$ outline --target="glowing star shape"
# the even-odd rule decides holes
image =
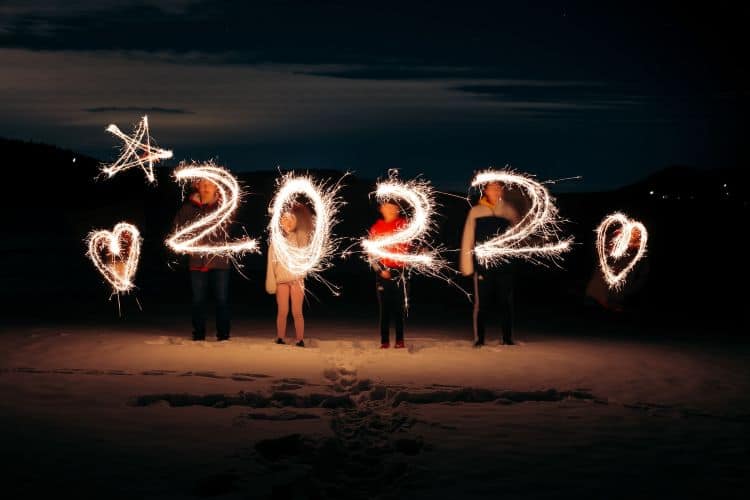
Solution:
[[[520,187],[529,198],[531,205],[528,211],[517,224],[511,227],[506,231],[475,247],[474,252],[481,265],[491,266],[515,257],[537,262],[542,258],[554,259],[569,249],[572,243],[572,238],[560,239],[558,212],[552,197],[544,186],[527,176],[507,170],[494,170],[490,169],[477,173],[470,186],[475,187],[496,181],[507,187]]]
[[[395,171],[391,171],[389,179],[378,183],[376,187],[375,196],[379,203],[385,200],[402,200],[410,207],[412,214],[407,225],[400,230],[388,235],[384,235],[379,237],[362,239],[361,244],[364,250],[371,260],[377,260],[386,259],[402,263],[406,267],[419,271],[423,271],[432,274],[442,265],[442,261],[437,257],[437,251],[429,250],[418,253],[402,253],[391,250],[395,248],[413,246],[424,248],[430,248],[427,238],[433,229],[434,195],[432,187],[427,181],[415,180],[408,182],[399,181]]]
[[[141,238],[137,227],[129,223],[121,222],[114,227],[113,231],[101,230],[91,232],[87,239],[88,250],[87,254],[95,266],[113,288],[114,293],[128,292],[134,287],[133,278],[137,269],[140,254]]]
[[[211,162],[200,164],[192,163],[180,165],[174,172],[175,179],[179,182],[185,182],[189,180],[209,180],[217,186],[218,196],[218,206],[216,210],[176,230],[165,242],[168,247],[179,254],[225,255],[230,256],[258,250],[256,239],[245,238],[236,240],[229,240],[228,234],[226,241],[220,244],[207,244],[203,241],[209,236],[214,236],[224,230],[226,236],[225,226],[230,223],[232,218],[238,207],[242,192],[236,178],[225,169]]]
[[[613,213],[603,219],[596,231],[597,237],[596,245],[600,264],[605,280],[610,288],[618,289],[624,285],[626,277],[636,264],[646,252],[648,235],[645,226],[641,223],[631,219],[621,213]],[[611,264],[624,263],[623,267],[617,272],[612,268]],[[608,242],[613,230],[615,236]],[[631,250],[635,250],[634,254]]]
[[[309,176],[298,176],[289,172],[278,181],[278,189],[269,209],[271,216],[269,227],[269,239],[277,260],[294,275],[303,277],[311,274],[315,275],[328,267],[330,257],[336,250],[337,242],[332,236],[332,229],[336,222],[336,217],[340,203],[336,196],[339,188],[339,184],[329,187],[317,184]],[[300,194],[310,200],[314,213],[314,227],[305,246],[295,246],[290,244],[281,228],[281,219]]]
[[[155,177],[153,169],[154,164],[161,160],[172,158],[173,154],[171,150],[162,149],[154,146],[149,134],[148,117],[144,115],[142,119],[136,127],[132,137],[126,135],[114,124],[109,125],[106,130],[122,140],[123,144],[120,157],[113,163],[102,167],[102,173],[111,178],[119,172],[135,167],[140,167],[144,172],[149,182],[155,182]]]

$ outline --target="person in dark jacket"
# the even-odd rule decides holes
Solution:
[[[189,254],[189,268],[192,292],[192,312],[193,340],[198,341],[205,340],[206,334],[206,313],[209,290],[212,287],[216,306],[216,336],[218,341],[225,341],[230,339],[229,283],[231,262],[227,256],[219,255]],[[217,210],[220,201],[217,187],[211,180],[203,179],[196,183],[196,191],[187,199],[178,212],[173,222],[176,228],[182,227]],[[225,241],[225,234],[222,229],[218,229],[215,233],[210,235],[204,240],[207,245],[213,242],[221,244]]]
[[[463,276],[472,276],[474,291],[473,325],[475,346],[479,347],[485,344],[485,336],[487,313],[496,310],[499,314],[503,345],[512,345],[513,301],[513,279],[512,264],[504,264],[491,268],[479,264],[476,260],[474,253],[475,246],[486,241],[519,223],[520,217],[517,210],[510,204],[503,200],[504,186],[498,182],[490,182],[485,185],[478,204],[471,208],[466,220],[463,232],[459,266]]]
[[[395,328],[395,348],[404,348],[404,333],[405,295],[407,287],[407,278],[404,274],[404,262],[395,259],[384,258],[380,259],[372,259],[371,264],[376,273],[376,290],[379,307],[379,319],[381,342],[381,349],[390,348],[390,325],[392,321]],[[389,235],[400,230],[408,225],[408,221],[402,216],[400,206],[392,201],[383,201],[378,208],[383,218],[377,220],[369,232],[371,238],[375,239]],[[385,249],[392,253],[406,253],[409,249],[408,244],[397,244]]]

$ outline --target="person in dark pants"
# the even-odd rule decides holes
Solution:
[[[503,201],[504,186],[498,182],[490,182],[485,186],[478,203],[470,210],[464,226],[460,258],[460,270],[463,275],[473,277],[473,329],[476,348],[484,345],[487,320],[490,312],[496,311],[499,315],[502,338],[501,343],[505,345],[514,345],[512,337],[513,313],[513,275],[512,264],[504,264],[491,268],[479,265],[475,259],[474,248],[477,244],[486,241],[503,232],[520,221],[519,212],[511,205]]]
[[[216,304],[216,336],[218,341],[229,341],[231,324],[229,302],[229,284],[231,264],[228,257],[219,255],[191,254],[189,258],[189,265],[192,293],[192,312],[193,340],[197,341],[206,340],[206,328],[207,306],[209,290],[212,290]],[[216,185],[211,180],[203,179],[196,184],[197,191],[183,204],[175,218],[174,223],[175,228],[182,227],[214,211],[218,208],[219,197]],[[212,242],[220,243],[224,241],[225,235],[220,229],[215,234],[209,235],[205,241],[208,245]]]
[[[474,299],[473,320],[475,335],[475,341],[478,346],[484,345],[487,319],[495,311],[499,319],[502,336],[502,344],[513,345],[512,335],[513,315],[513,273],[505,269],[497,270],[487,269],[478,266],[473,276],[474,288]]]
[[[229,269],[214,269],[205,270],[191,269],[190,273],[192,288],[192,314],[193,340],[205,340],[208,295],[211,287],[216,305],[216,336],[219,341],[229,340],[230,334],[230,314],[228,297],[229,293]]]
[[[382,258],[380,259],[371,259],[372,266],[376,273],[376,290],[379,307],[379,320],[381,339],[381,349],[390,348],[390,326],[393,322],[396,337],[395,348],[404,348],[404,329],[405,299],[408,285],[403,262],[392,258]],[[384,201],[379,205],[379,210],[382,216],[370,229],[370,237],[374,239],[387,236],[405,227],[408,223],[406,219],[401,216],[399,205],[392,201]],[[383,248],[390,253],[406,253],[408,249],[408,244],[398,244]]]
[[[392,268],[380,272],[376,276],[376,290],[380,312],[379,319],[381,342],[381,348],[386,348],[390,347],[390,326],[392,322],[395,330],[395,348],[404,348],[404,321],[405,291],[406,283],[402,281],[401,270]],[[387,277],[384,277],[383,272]]]

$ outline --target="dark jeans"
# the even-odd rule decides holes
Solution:
[[[485,339],[485,329],[488,316],[494,311],[498,313],[503,342],[508,343],[512,341],[513,306],[513,275],[507,272],[489,271],[479,271],[474,274],[474,311],[473,315],[475,340],[483,343]]]
[[[376,277],[376,289],[379,306],[379,319],[381,338],[381,344],[389,343],[389,333],[391,321],[395,325],[396,341],[403,341],[404,337],[404,309],[405,303],[404,284],[399,275],[392,272],[393,275],[391,279],[385,279],[378,275]]]
[[[229,291],[229,270],[215,269],[206,272],[196,271],[190,271],[192,290],[192,315],[193,337],[197,339],[205,338],[206,330],[206,313],[209,285],[213,286],[216,309],[216,334],[219,339],[229,338],[230,332],[230,315],[228,299]]]

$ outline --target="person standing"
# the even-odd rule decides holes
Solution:
[[[395,329],[395,348],[404,348],[404,329],[405,301],[408,285],[408,278],[404,273],[404,262],[391,258],[371,259],[371,264],[376,274],[376,291],[379,307],[379,324],[382,350],[390,347],[390,326],[392,322]],[[400,206],[390,199],[380,203],[379,208],[382,218],[378,219],[369,231],[370,237],[374,239],[387,236],[407,226],[408,222],[401,214]],[[409,244],[397,244],[384,249],[392,253],[406,253],[409,248]]]
[[[189,254],[189,269],[192,293],[192,322],[193,330],[192,337],[194,341],[201,341],[206,339],[206,313],[209,289],[212,288],[216,305],[216,337],[218,341],[229,341],[231,324],[229,302],[229,283],[231,263],[227,255]],[[174,220],[174,228],[183,227],[217,210],[220,199],[216,184],[207,179],[202,179],[196,183],[196,191],[183,203]],[[206,237],[206,243],[221,243],[226,239],[222,227]]]
[[[485,334],[488,313],[496,309],[499,314],[502,337],[501,344],[513,345],[512,335],[513,317],[513,275],[512,264],[504,263],[494,267],[482,266],[475,258],[474,249],[476,245],[484,242],[518,224],[520,220],[518,212],[513,206],[503,200],[504,186],[498,182],[489,182],[484,187],[478,203],[468,212],[463,231],[459,267],[462,275],[473,278],[473,325],[475,348],[485,345]]]
[[[304,282],[305,276],[299,276],[292,273],[277,257],[278,252],[272,242],[269,246],[266,280],[266,291],[270,294],[276,294],[277,310],[277,316],[276,320],[277,332],[276,344],[285,344],[287,321],[291,304],[291,310],[294,323],[297,347],[304,347],[304,327],[303,303],[305,293]],[[294,203],[289,211],[282,214],[280,218],[281,227],[288,244],[297,247],[303,247],[308,244],[312,228],[312,215],[310,209],[302,203]]]

